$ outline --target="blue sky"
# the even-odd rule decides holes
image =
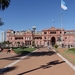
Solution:
[[[39,31],[43,29],[45,29],[49,28],[53,26],[59,28],[61,27],[61,0],[11,0],[11,4],[10,5],[6,10],[2,11],[0,11],[0,18],[1,16],[3,23],[4,21],[4,25],[0,27],[1,32],[2,31],[5,31],[9,29],[18,30],[26,30],[30,28],[31,30],[32,28],[32,26],[36,26],[36,30]],[[66,4],[66,6],[69,8],[65,11],[66,10],[62,10],[62,27],[65,29],[75,29],[75,10],[74,8],[75,4],[75,0],[64,0]],[[53,22],[52,24],[52,20],[55,20],[54,24]]]

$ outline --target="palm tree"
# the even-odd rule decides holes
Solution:
[[[1,43],[3,45],[1,46],[6,46],[7,45],[7,41],[5,41]]]
[[[0,0],[0,9],[3,10],[4,10],[9,7],[11,0]]]

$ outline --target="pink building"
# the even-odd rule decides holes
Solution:
[[[50,44],[52,45],[56,44],[61,45],[61,44],[68,45],[69,44],[73,46],[75,45],[75,30],[69,30],[61,29],[53,27],[50,27],[52,28],[41,30],[43,31],[35,31],[35,34],[32,34],[32,31],[30,29],[25,31],[18,31],[8,30],[6,33],[6,41],[12,42],[12,46],[18,46],[18,42],[20,46],[23,45],[27,45],[25,46],[29,45],[28,46],[32,45],[32,42],[34,39],[36,47],[38,45],[48,46],[46,45]]]

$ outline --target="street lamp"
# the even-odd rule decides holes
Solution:
[[[32,26],[32,46],[36,45],[35,44],[34,36],[36,28],[36,26]]]
[[[1,17],[0,20],[0,26],[1,26],[5,23],[1,21]]]
[[[33,31],[35,32],[36,28],[36,26],[32,26]]]

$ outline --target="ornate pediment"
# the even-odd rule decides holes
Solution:
[[[51,28],[42,30],[43,31],[57,31],[55,30],[61,31],[61,28],[55,28],[54,26],[52,27]],[[64,30],[63,27],[62,30]]]
[[[52,27],[47,30],[57,30],[57,28],[53,27]]]

